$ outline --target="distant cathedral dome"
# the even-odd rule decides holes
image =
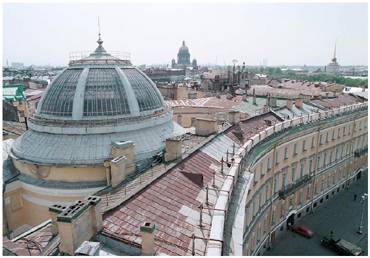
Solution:
[[[185,44],[185,40],[184,42],[183,40],[182,45],[179,49],[179,53],[189,53],[189,49],[188,48]]]
[[[182,45],[179,50],[177,57],[178,57],[177,62],[178,65],[186,66],[190,66],[190,55],[188,47],[185,45],[185,41],[183,41]]]

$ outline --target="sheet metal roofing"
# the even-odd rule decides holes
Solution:
[[[53,255],[56,250],[60,242],[60,238],[52,234],[51,228],[52,226],[51,221],[47,221],[33,228],[29,231],[19,236],[12,240],[5,237],[3,241],[4,255],[29,256],[42,256]]]
[[[146,187],[140,192],[116,208],[104,214],[103,229],[102,234],[134,246],[140,246],[141,240],[139,229],[144,222],[149,222],[156,225],[155,240],[155,246],[156,254],[179,255],[191,255],[191,248],[192,234],[202,235],[205,239],[209,237],[210,223],[213,211],[205,205],[203,211],[203,227],[199,228],[200,207],[205,198],[205,185],[212,189],[213,174],[216,173],[216,182],[217,188],[221,186],[226,177],[227,171],[226,162],[224,165],[225,175],[220,174],[221,160],[222,156],[226,161],[226,151],[232,152],[232,145],[240,146],[239,140],[233,136],[234,126],[214,138],[187,158],[179,163],[155,181]],[[239,123],[245,140],[257,132],[268,127],[266,120],[277,120],[275,115],[269,113]],[[195,248],[195,255],[205,255],[206,240],[198,239]],[[216,197],[210,189],[210,202],[214,204]]]
[[[334,98],[326,98],[311,100],[310,102],[324,109],[328,109],[335,108],[342,106],[353,104],[360,102],[358,98],[349,94],[341,94]]]

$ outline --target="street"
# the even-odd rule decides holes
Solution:
[[[320,240],[325,236],[329,236],[331,229],[334,233],[334,238],[342,238],[360,247],[364,250],[364,255],[368,255],[368,248],[367,244],[368,236],[368,225],[367,202],[364,211],[364,220],[363,235],[357,233],[360,224],[361,214],[361,196],[367,192],[367,183],[368,177],[366,172],[361,178],[351,185],[349,189],[341,189],[341,191],[333,196],[330,194],[331,199],[315,209],[314,214],[308,214],[294,224],[299,225],[305,225],[314,232],[314,236],[310,239],[301,236],[289,231],[282,233],[273,245],[272,249],[265,252],[264,255],[295,255],[299,256],[306,255],[323,255],[327,256],[336,255],[336,253],[320,245]],[[357,194],[357,198],[354,202],[354,194]]]

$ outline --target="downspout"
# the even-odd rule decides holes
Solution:
[[[111,165],[110,161],[104,161],[105,172],[106,176],[107,186],[110,186],[111,184]]]
[[[271,238],[273,226],[272,225],[272,219],[273,203],[274,191],[274,187],[275,179],[274,181],[275,176],[275,172],[276,150],[276,144],[275,144],[273,149],[272,166],[272,179],[271,177],[272,182],[271,186],[270,203],[270,212],[269,227],[270,227],[268,239],[268,248],[270,249],[272,246],[272,240]]]
[[[8,222],[9,223],[7,219],[5,207],[5,194],[6,188],[6,184],[4,181],[3,186],[3,218],[5,222],[6,237],[7,236],[9,240],[10,238],[10,231],[9,226]]]
[[[312,200],[311,201],[311,213],[313,213],[315,192],[315,186],[316,176],[318,168],[317,159],[318,152],[320,141],[320,126],[318,129],[317,136],[315,152],[314,166],[314,170],[313,179],[311,185],[312,186],[311,189]]]

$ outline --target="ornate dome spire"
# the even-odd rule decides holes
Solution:
[[[91,55],[106,55],[108,54],[104,48],[103,49],[102,43],[103,45],[103,40],[101,38],[100,23],[99,16],[98,19],[98,41],[97,39],[98,46],[95,50],[93,54]]]

